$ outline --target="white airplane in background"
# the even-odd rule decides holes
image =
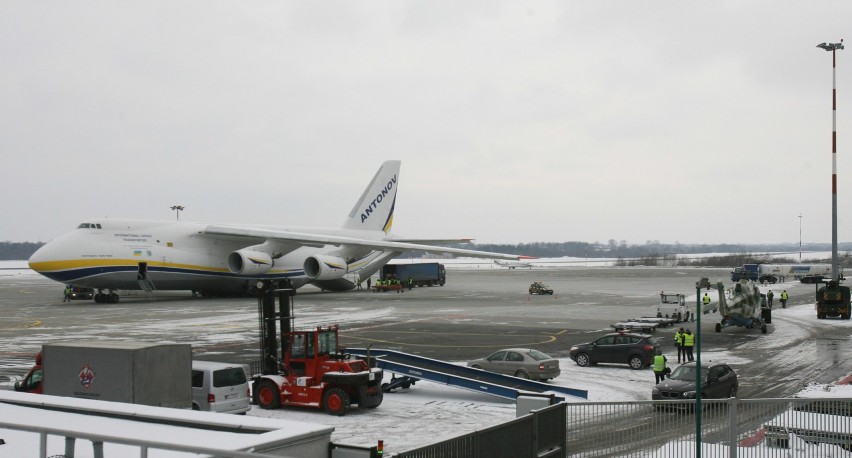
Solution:
[[[515,260],[525,258],[521,256],[436,246],[442,243],[467,242],[471,239],[447,240],[424,240],[397,238],[390,235],[397,193],[400,161],[385,161],[346,218],[341,228],[292,228],[187,222],[108,219],[92,219],[82,223],[76,229],[49,242],[36,251],[28,261],[31,269],[55,281],[80,287],[96,288],[96,302],[118,302],[117,290],[191,290],[205,294],[238,293],[248,291],[259,280],[288,280],[297,288],[309,283],[326,290],[342,291],[352,289],[355,284],[349,279],[366,279],[394,257],[406,251],[421,250],[430,253],[497,259]]]
[[[496,260],[495,258],[494,263],[502,267],[506,267],[510,269],[514,269],[518,267],[529,268],[535,267],[530,263],[519,261],[511,261],[513,260],[506,261]]]

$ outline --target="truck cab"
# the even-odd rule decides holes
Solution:
[[[14,390],[20,392],[24,392],[38,394],[42,394],[43,387],[42,385],[43,377],[42,354],[40,351],[36,357],[36,364],[32,367],[23,380],[15,383]]]

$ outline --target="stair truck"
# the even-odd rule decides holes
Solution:
[[[850,319],[850,312],[852,309],[850,306],[850,288],[846,286],[841,286],[838,281],[832,280],[822,287],[818,287],[816,296],[817,319],[824,319],[829,316],[844,319]]]
[[[319,326],[308,330],[291,331],[292,313],[292,300],[296,290],[290,288],[276,289],[268,286],[261,291],[260,306],[261,334],[261,373],[253,377],[252,384],[255,404],[264,409],[274,409],[284,406],[298,406],[323,409],[327,413],[340,416],[345,415],[352,404],[364,408],[374,408],[380,405],[383,399],[381,387],[383,370],[374,366],[372,358],[358,359],[342,353],[338,345],[339,329],[337,325]],[[281,356],[278,355],[278,324],[281,328]],[[279,297],[279,313],[275,312],[275,295]]]

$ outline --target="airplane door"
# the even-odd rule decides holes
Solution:
[[[146,280],[147,278],[147,262],[140,262],[138,265],[138,271],[137,278],[140,280]]]

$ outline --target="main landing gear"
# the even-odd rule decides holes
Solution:
[[[110,303],[114,304],[119,303],[120,297],[114,290],[109,290],[109,293],[105,293],[100,288],[94,296],[94,301],[97,303]]]

